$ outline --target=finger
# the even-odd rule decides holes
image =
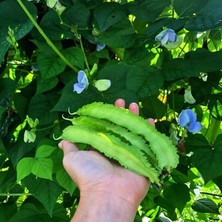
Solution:
[[[115,106],[122,107],[124,108],[125,106],[125,100],[121,99],[117,99],[115,102]]]
[[[134,103],[130,103],[129,108],[130,111],[137,115],[139,115],[139,108],[138,104],[133,102]]]
[[[79,151],[78,147],[74,144],[66,140],[63,140],[57,145],[63,150],[64,154],[65,155],[66,155],[71,152],[75,152]]]
[[[155,127],[155,124],[154,119],[150,118],[147,119],[150,124]]]

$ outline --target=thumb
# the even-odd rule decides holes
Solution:
[[[70,152],[74,152],[74,153],[79,151],[78,147],[74,144],[66,140],[62,140],[58,145],[60,149],[61,148],[63,151],[65,156],[66,155],[70,153]]]

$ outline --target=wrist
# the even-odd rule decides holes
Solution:
[[[84,192],[82,191],[80,194],[80,200],[79,205],[75,214],[72,220],[72,222],[77,222],[82,221],[86,222],[91,221],[98,221],[96,222],[104,221],[109,222],[113,221],[118,222],[133,222],[137,209],[139,205],[131,204],[133,203],[129,202],[127,198],[122,197],[117,194],[109,192],[100,191]]]

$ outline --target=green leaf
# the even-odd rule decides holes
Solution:
[[[51,10],[44,14],[44,15],[40,23],[41,28],[42,28],[50,40],[55,41],[61,40],[64,39],[71,39],[73,38],[73,34],[70,30],[70,29],[63,25],[61,25],[61,22],[58,15],[55,10]],[[45,41],[44,40],[40,34],[36,31],[34,29],[33,34],[35,37],[35,39],[37,39],[41,41]]]
[[[113,2],[109,3],[107,3],[99,4],[99,5],[95,10],[93,16],[94,14],[95,21],[101,31],[105,31],[106,30],[110,27],[118,23],[127,18],[127,15],[124,7],[121,5],[117,3]]]
[[[213,51],[215,48],[217,52],[218,51],[221,49],[221,37],[222,39],[221,32],[218,30],[211,30],[209,36],[210,40],[209,45],[208,47],[210,48],[208,49]]]
[[[160,0],[139,0],[132,3],[129,8],[131,12],[131,13],[141,20],[147,22],[153,21],[154,20],[163,12],[166,7],[170,5],[170,1],[168,0],[164,1]]]
[[[200,10],[199,11],[196,16],[193,16],[190,20],[185,26],[188,30],[197,31],[204,31],[212,29],[214,29],[221,26],[222,24],[221,18],[222,18],[221,14],[222,6],[222,2],[217,0],[210,0],[212,1],[207,1],[207,2],[202,8],[199,4],[198,6]],[[212,12],[213,10],[213,14]]]
[[[39,69],[41,74],[41,80],[51,79],[52,78],[58,75],[64,71],[66,66],[66,65],[62,60],[62,59],[58,57],[56,53],[51,50],[46,50],[43,52],[39,52],[37,61],[39,65]]]
[[[90,12],[88,8],[87,8],[82,4],[77,3],[73,6],[68,8],[63,12],[61,17],[64,23],[69,25],[72,26],[76,26],[78,31],[79,31],[78,28],[79,28],[81,32],[81,28],[85,28],[89,26],[90,16]],[[76,16],[73,16],[74,15]]]
[[[175,59],[168,61],[170,62],[164,63],[163,62],[162,70],[162,74],[166,80],[174,80],[187,77],[196,76],[197,76],[197,73],[193,71],[192,67],[185,59],[177,58],[179,59]]]
[[[192,90],[192,94],[198,104],[203,103],[205,101],[209,102],[208,101],[211,96],[212,89],[212,85],[207,81],[203,81],[203,80],[197,77],[191,77],[189,81],[192,89],[200,89],[198,90]]]
[[[10,220],[13,215],[16,214],[17,210],[17,207],[15,203],[1,203],[0,206],[0,212],[1,218],[1,222],[7,222],[12,221]]]
[[[53,167],[53,163],[52,159],[48,158],[37,158],[33,159],[35,160],[32,167],[31,172],[36,176],[41,178],[46,179],[52,180]]]
[[[219,134],[214,142],[214,149],[218,151],[222,152],[222,134]]]
[[[167,80],[174,80],[182,78],[185,78],[193,76],[197,76],[201,72],[212,72],[220,70],[222,68],[222,64],[220,62],[222,59],[222,53],[221,51],[217,52],[209,52],[208,50],[204,49],[197,49],[197,50],[192,52],[192,51],[186,54],[184,59],[179,58],[167,61],[163,63],[162,68],[162,74],[165,78]]]
[[[76,188],[76,186],[73,181],[64,169],[65,168],[61,168],[57,171],[56,175],[56,179],[60,185],[68,191],[71,196]]]
[[[37,200],[35,202],[33,199],[29,199],[29,197],[20,207],[18,212],[11,218],[12,219],[4,222],[6,222],[10,221],[11,222],[31,222],[29,221],[36,222],[40,222],[38,221],[45,222],[53,222],[58,221],[63,222],[67,222],[68,220],[67,212],[65,210],[61,205],[62,204],[56,204],[54,208],[53,214],[51,217],[48,213],[44,208]]]
[[[53,100],[54,98],[47,95],[39,94],[40,95],[35,95],[31,100],[29,104],[27,115],[34,119],[38,118],[40,123],[39,126],[44,125],[51,124],[57,117],[57,113],[53,112],[50,112],[51,109],[53,104],[54,104],[55,100]]]
[[[186,204],[190,199],[189,188],[184,184],[174,183],[169,186],[166,187],[163,192],[163,195],[168,204],[169,204],[175,208],[177,208],[181,213]]]
[[[0,104],[3,106],[8,108],[10,105],[10,98],[7,98],[12,95],[13,95],[15,90],[16,90],[17,83],[11,79],[9,78],[1,78],[0,85]]]
[[[207,198],[201,198],[203,199],[196,200],[192,205],[192,209],[198,212],[204,213],[208,213],[219,214],[219,208],[216,203],[212,200]]]
[[[14,95],[14,102],[16,110],[18,113],[21,119],[25,119],[26,118],[26,114],[29,101],[29,98],[28,98],[21,93],[17,93],[15,94]]]
[[[1,172],[0,173],[0,193],[7,193],[11,192],[12,188],[13,187],[14,187],[16,182],[16,178],[15,171],[13,167],[12,168],[10,163],[10,165],[6,163],[5,164],[3,168],[8,167],[8,170]],[[1,199],[2,202],[2,197],[0,197]],[[7,199],[7,197],[4,198]]]
[[[7,109],[7,108],[0,106],[0,120],[2,116],[2,115]]]
[[[199,4],[200,10],[199,14],[205,16],[203,15],[207,16],[211,16],[219,18],[222,18],[221,12],[222,8],[222,2],[219,0],[209,0],[211,1],[207,1],[207,3],[204,7],[200,7],[200,6]],[[203,0],[205,1],[207,0]],[[212,12],[213,10],[213,14]]]
[[[33,27],[33,25],[31,21],[30,21],[17,2],[17,1],[12,0],[9,0],[5,1],[1,1],[0,4],[0,21],[5,21],[0,23],[0,49],[1,47],[0,54],[0,64],[1,64],[5,54],[8,50],[10,46],[10,45],[6,39],[8,35],[8,27],[9,27],[14,30],[15,34],[15,39],[18,40],[20,39],[30,32]],[[36,8],[33,4],[26,1],[24,3],[33,17],[37,16]]]
[[[123,63],[119,63],[115,64],[107,64],[103,69],[102,68],[98,74],[98,78],[101,79],[107,79],[111,80],[111,86],[107,91],[103,92],[105,100],[103,98],[103,102],[114,103],[117,98],[122,98],[126,100],[126,104],[128,104],[131,102],[135,102],[139,101],[135,93],[131,89],[127,89],[126,84],[126,78],[128,70],[128,68],[127,64]]]
[[[37,90],[36,94],[40,94],[44,92],[48,91],[54,88],[58,83],[59,82],[58,78],[54,77],[56,78],[44,79],[43,77],[43,80],[38,81],[37,84]]]
[[[205,49],[198,49],[194,52],[190,51],[192,52],[187,53],[185,58],[187,62],[191,64],[192,68],[197,72],[211,72],[219,70],[222,68],[222,64],[218,64],[219,60],[220,62],[222,58],[222,53],[221,51],[215,52],[211,52]]]
[[[40,210],[32,203],[24,203],[20,208],[20,210],[11,218],[10,222],[27,222],[31,221],[34,222],[41,221],[46,222],[45,218],[46,214],[45,216],[42,211],[38,211]],[[49,218],[51,217],[47,216],[49,220]]]
[[[37,148],[37,150],[35,156],[36,158],[40,158],[49,157],[54,151],[58,149],[57,147],[56,149],[56,147],[45,144],[42,145]]]
[[[64,49],[62,52],[62,53],[72,64],[80,69],[84,69],[84,56],[82,50],[78,47],[69,47],[71,48]]]
[[[175,182],[181,183],[185,183],[190,182],[199,177],[191,171],[193,170],[188,169],[187,170],[184,166],[179,170],[175,169],[171,172],[172,178],[173,178]],[[185,168],[185,170],[183,169]]]
[[[131,24],[128,19],[126,19],[121,22],[115,25],[114,25],[104,32],[98,37],[98,42],[100,42],[105,44],[108,46],[115,48],[126,48],[130,47],[134,44],[135,38],[135,32]],[[118,38],[115,37],[118,36]],[[114,34],[115,32],[115,36]]]
[[[20,181],[21,180],[32,173],[32,168],[35,162],[35,159],[31,157],[25,157],[27,158],[22,158],[18,163],[16,168],[17,172],[17,181]]]
[[[146,36],[149,41],[154,41],[156,35],[160,33],[163,29],[163,27],[167,27],[172,29],[176,31],[182,29],[183,29],[184,26],[186,21],[187,21],[186,19],[170,18],[160,18],[160,19],[153,21],[148,27],[146,32]]]
[[[62,92],[62,95],[59,100],[52,109],[53,112],[57,111],[66,112],[67,112],[69,107],[72,112],[74,112],[75,111],[82,106],[88,103],[90,103],[96,100],[97,97],[98,101],[100,96],[95,92],[96,91],[89,88],[85,89],[81,94],[77,94],[76,92],[73,92],[73,84],[78,81],[77,80],[73,80],[68,83],[67,83]]]
[[[193,151],[193,155],[191,156],[191,160],[196,168],[199,170],[203,177],[205,181],[206,182],[222,175],[222,167],[221,163],[222,149],[222,134],[218,135],[212,147],[209,145],[204,136],[200,135],[196,134],[198,135],[189,136],[187,141],[187,145],[188,145],[190,150]]]
[[[99,71],[98,75],[98,79],[109,79],[111,82],[111,86],[108,90],[103,93],[108,94],[114,93],[123,89],[125,89],[125,80],[128,69],[127,70],[127,65],[123,63],[119,63],[117,64],[107,64],[104,68]]]
[[[166,114],[167,110],[167,109],[166,105],[162,102],[155,96],[151,96],[147,98],[143,100],[142,99],[143,109],[143,113],[146,113],[146,116],[149,116],[151,119],[151,117],[155,119],[160,119]]]
[[[200,31],[198,32],[214,29],[221,26],[222,25],[222,21],[217,18],[216,18],[209,16],[210,17],[203,16],[199,16],[190,20],[185,26],[186,29],[192,31]]]
[[[140,67],[136,66],[129,66],[129,69],[126,78],[126,88],[133,91],[134,93],[135,91],[140,98],[144,98],[152,95],[158,92],[161,87],[162,87],[163,83],[163,79],[159,72],[159,71],[154,68],[153,69],[151,68],[147,70],[141,69]]]
[[[219,188],[222,193],[222,176],[220,176],[218,177],[213,179],[213,181]]]
[[[179,113],[180,113],[184,106],[184,97],[183,93],[182,96],[180,93],[172,91],[167,97],[167,101],[169,105],[169,107],[173,110],[174,110]]]
[[[206,149],[210,149],[210,146],[207,140],[203,135],[199,134],[190,134],[185,143],[186,150],[188,153],[191,152],[196,152],[194,151],[201,149],[199,148]]]
[[[177,14],[182,17],[185,16],[193,16],[194,12],[196,14],[206,5],[207,1],[208,0],[189,0],[185,1],[181,0],[175,0],[173,3],[174,8]]]
[[[36,145],[37,145],[36,141],[33,143],[24,143],[23,139],[23,135],[19,137],[19,138],[16,142],[9,145],[7,146],[10,148],[9,155],[8,153],[11,162],[15,169],[20,160],[25,156],[27,156],[27,153],[34,149],[35,149]]]
[[[25,178],[24,182],[28,189],[34,196],[37,199],[41,202],[47,211],[50,216],[52,216],[55,205],[58,198],[62,191],[61,187],[54,182],[49,180],[38,178],[37,178],[33,176],[28,176],[30,177]]]

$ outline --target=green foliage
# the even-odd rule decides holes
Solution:
[[[152,185],[137,214],[136,221],[142,221],[143,216],[159,222],[163,214],[172,220],[195,221],[221,220],[221,211],[222,169],[221,165],[222,147],[222,82],[221,77],[222,43],[222,2],[218,0],[186,0],[163,1],[159,0],[110,1],[94,0],[60,0],[61,5],[54,5],[56,1],[36,0],[0,0],[0,26],[0,206],[1,222],[24,221],[68,221],[75,210],[79,199],[79,191],[64,169],[62,163],[63,154],[57,147],[57,142],[53,139],[53,135],[60,135],[67,124],[62,115],[68,116],[68,109],[74,112],[82,106],[96,101],[112,103],[118,98],[125,98],[127,106],[130,102],[138,102],[141,107],[141,114],[144,118],[155,117],[157,129],[171,138],[177,147],[180,158],[179,166],[169,175],[165,170],[162,174],[162,186]],[[202,130],[194,135],[178,125],[178,116],[182,110],[189,108],[194,110],[203,126]],[[155,36],[166,28],[174,30],[182,42],[177,48],[171,50],[155,40]],[[73,86],[77,81],[78,70],[84,70],[90,85],[80,94],[73,92]],[[111,81],[111,86],[104,91],[99,91],[95,86],[95,81],[104,79]],[[190,90],[194,102],[188,103],[184,97],[186,90]],[[102,44],[105,48],[97,51],[97,44]]]

